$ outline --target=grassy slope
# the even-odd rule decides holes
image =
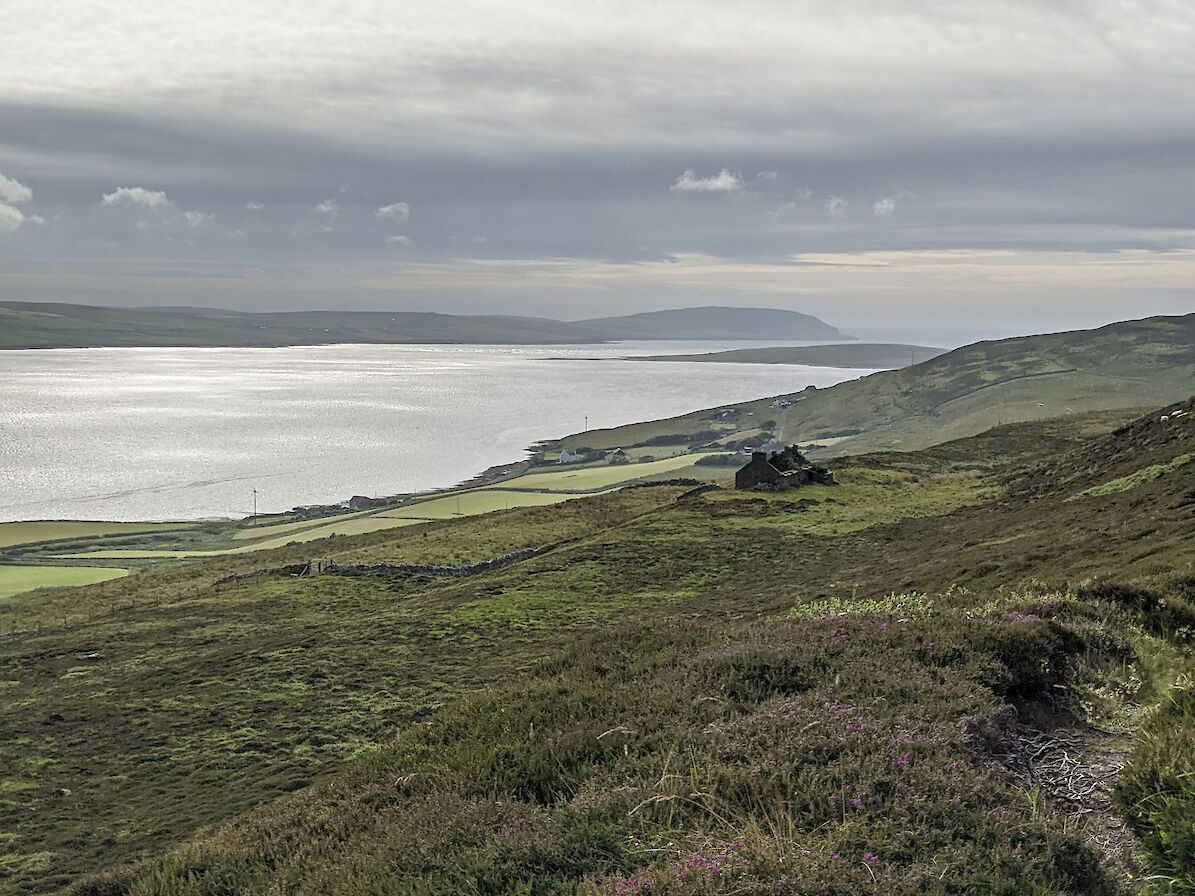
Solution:
[[[1091,410],[1151,406],[1186,398],[1195,379],[1195,314],[1120,323],[1098,329],[979,343],[952,351],[916,366],[881,373],[826,389],[787,397],[800,400],[782,416],[767,399],[736,406],[755,415],[740,418],[739,429],[749,428],[752,420],[779,419],[785,441],[833,444],[833,453],[857,453],[880,450],[913,450],[986,430],[1001,423],[1042,419]],[[569,443],[594,447],[631,446],[667,433],[690,434],[708,430],[717,418],[709,410],[667,420],[587,433],[569,438]]]
[[[1136,719],[1134,675],[1150,680],[1140,646],[1172,634],[1111,598],[1068,597],[1067,585],[1095,576],[1167,583],[1195,576],[1194,464],[1113,493],[1067,499],[1180,456],[1195,423],[1164,428],[1151,418],[1112,436],[1103,417],[1010,427],[926,452],[841,461],[843,486],[780,496],[722,493],[676,501],[684,487],[650,486],[572,502],[343,539],[332,547],[343,562],[463,562],[567,538],[557,549],[500,572],[462,581],[264,578],[215,586],[220,576],[304,558],[302,546],[263,555],[223,558],[70,593],[34,595],[7,609],[8,628],[59,619],[54,628],[0,644],[0,681],[12,682],[0,721],[7,755],[0,831],[9,831],[15,892],[45,892],[92,868],[149,854],[161,861],[82,891],[96,893],[262,892],[274,883],[292,892],[512,892],[534,874],[533,892],[570,892],[583,877],[588,892],[669,892],[691,873],[695,892],[775,892],[779,877],[817,893],[886,892],[1102,893],[1116,885],[1074,838],[1086,830],[1060,806],[1034,801],[967,750],[956,719],[1014,702],[1030,720],[1082,711],[1083,672],[1119,677],[1118,718]],[[836,597],[841,605],[895,590],[928,592],[931,616],[784,619],[793,605]],[[341,773],[214,831],[186,850],[165,851],[195,830],[289,791],[398,733],[396,743],[351,761]],[[1035,577],[1054,584],[1025,593],[1015,586]]]
[[[598,342],[619,339],[694,339],[743,338],[842,339],[843,335],[815,318],[786,311],[763,309],[735,309],[730,316],[738,328],[732,332],[725,324],[727,309],[703,308],[580,322],[566,322],[536,318],[497,316],[462,316],[431,313],[336,311],[246,313],[214,310],[113,309],[82,305],[0,302],[0,348],[86,347],[93,346],[273,346],[342,343],[398,344],[409,343],[537,344]]]
[[[853,343],[852,344],[739,349],[703,354],[685,354],[638,357],[634,360],[783,364],[863,369],[898,368],[925,361],[945,353],[943,349],[922,346],[899,344]]]

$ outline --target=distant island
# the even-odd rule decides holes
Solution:
[[[0,302],[0,349],[115,347],[268,347],[335,344],[582,344],[627,340],[742,340],[777,339],[839,341],[853,338],[813,316],[781,309],[710,307],[676,309],[578,321],[498,315],[456,315],[421,312],[338,311],[256,312],[191,308],[114,308],[73,304]]]
[[[894,369],[921,363],[945,353],[946,349],[916,345],[867,343],[852,343],[811,346],[797,346],[739,349],[701,354],[683,354],[637,357],[632,360],[808,365],[816,367]]]

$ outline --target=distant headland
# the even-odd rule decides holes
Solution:
[[[0,302],[0,349],[112,347],[273,347],[337,344],[584,344],[628,340],[765,340],[840,341],[854,339],[813,316],[783,309],[708,307],[674,309],[578,321],[499,315],[457,315],[423,312],[342,311],[244,312],[220,309],[178,308],[114,308],[73,304]]]

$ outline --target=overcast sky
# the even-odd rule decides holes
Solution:
[[[1195,310],[1195,9],[1190,0],[1067,0],[1008,2],[726,0],[305,2],[262,0],[4,0],[6,26],[0,30],[0,298],[130,305],[211,305],[252,309],[344,307],[536,314],[568,318],[697,304],[759,305],[808,311],[844,328],[932,325],[1025,331]]]

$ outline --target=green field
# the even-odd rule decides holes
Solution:
[[[456,494],[429,500],[419,501],[397,509],[383,512],[380,516],[384,518],[424,520],[439,519],[489,513],[494,511],[521,507],[546,506],[569,500],[577,496],[510,490],[520,486],[528,477],[522,477],[505,483],[500,487],[462,491]]]
[[[108,567],[0,565],[0,601],[40,588],[50,588],[89,585],[127,576],[128,570]]]
[[[343,514],[268,525],[254,525],[250,523],[244,523],[232,536],[234,540],[252,540],[276,537],[291,533],[326,525],[338,523],[368,515],[374,511],[362,511]]]
[[[516,488],[555,491],[593,492],[637,480],[668,474],[683,476],[698,458],[692,455],[684,455],[650,462],[575,468],[559,468],[550,472],[533,472],[502,484],[501,488],[508,490]]]
[[[0,549],[40,542],[153,532],[173,531],[188,528],[188,523],[136,523],[69,521],[0,522]]]

